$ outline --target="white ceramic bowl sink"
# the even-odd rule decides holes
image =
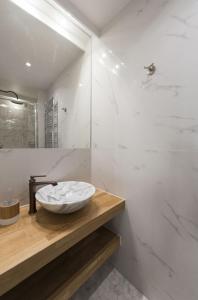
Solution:
[[[43,187],[37,191],[36,196],[37,201],[46,209],[52,212],[60,214],[68,214],[76,211],[81,209],[89,202],[91,198],[94,194],[96,190],[94,186],[88,183],[76,181],[68,181],[66,182],[59,182],[57,186],[48,185]]]

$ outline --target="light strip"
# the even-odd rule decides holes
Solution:
[[[57,5],[55,1],[51,0],[10,0],[15,4],[37,19],[45,24],[54,30],[74,44],[82,50],[84,51],[87,49],[87,45],[90,40],[90,35],[76,25],[73,20],[72,22],[73,17],[68,15],[59,5]]]

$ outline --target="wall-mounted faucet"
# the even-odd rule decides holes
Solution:
[[[39,175],[37,176],[30,176],[29,183],[29,214],[35,214],[37,212],[36,205],[36,200],[35,196],[36,192],[36,186],[39,186],[51,184],[54,186],[56,186],[58,183],[55,181],[45,181],[37,182],[35,178],[42,178],[47,176],[45,175]]]

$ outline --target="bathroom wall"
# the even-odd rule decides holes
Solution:
[[[126,198],[126,212],[109,225],[122,236],[122,247],[113,262],[120,272],[151,300],[198,300],[197,284],[198,280],[198,165],[198,90],[197,86],[198,48],[198,1],[192,0],[134,0],[106,30],[100,39],[95,38],[93,45],[93,107],[92,180],[94,184]],[[147,76],[144,67],[154,62],[157,68],[156,74],[152,77]]]
[[[47,91],[48,99],[54,98],[55,102],[58,102],[58,133],[59,147],[71,149],[76,148],[90,148],[90,112],[91,90],[91,45],[88,43],[87,50],[78,57],[56,80],[52,85],[52,87]]]
[[[21,204],[28,203],[28,182],[30,175],[47,175],[47,180],[79,180],[90,181],[90,149],[78,149],[74,150],[58,149],[24,149],[26,150],[19,149],[7,150],[0,150],[0,192],[0,201],[11,198],[16,198],[20,200]]]

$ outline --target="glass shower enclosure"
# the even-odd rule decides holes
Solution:
[[[20,100],[19,104],[14,102],[12,97],[4,96],[0,95],[0,148],[36,148],[38,145],[37,122],[37,105],[35,101],[24,100]]]

